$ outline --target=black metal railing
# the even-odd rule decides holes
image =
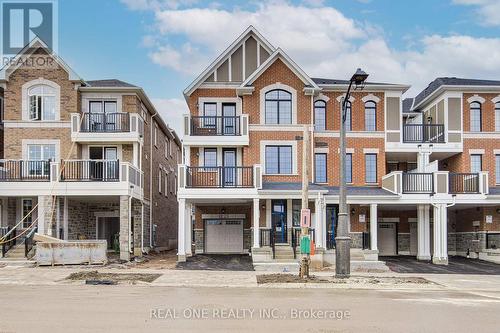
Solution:
[[[13,229],[11,228],[1,237],[6,239],[3,240],[7,242],[2,242],[2,257],[5,257],[7,252],[13,247],[15,246],[17,242],[17,237],[16,239],[17,233],[17,229]]]
[[[270,245],[272,249],[273,260],[274,258],[275,260],[275,247],[276,243],[275,238],[275,233],[274,228],[271,228],[270,231]]]
[[[67,182],[76,181],[119,181],[119,160],[66,160],[61,163],[62,172],[61,175],[61,181],[69,181]]]
[[[332,231],[328,231],[327,234],[326,246],[327,250],[335,249],[336,245],[335,238],[333,236]]]
[[[445,143],[444,124],[403,124],[403,143]]]
[[[480,192],[479,183],[479,179],[480,175],[477,173],[449,173],[449,192],[453,194],[472,194]]]
[[[191,136],[237,136],[241,135],[240,126],[240,116],[192,116],[191,119]]]
[[[271,246],[271,229],[269,228],[262,228],[259,230],[260,234],[260,243],[259,241],[260,247],[268,246]]]
[[[428,194],[434,194],[434,182],[432,173],[402,173],[402,189],[403,193]]]
[[[500,249],[500,232],[487,232],[486,235],[486,249],[492,249],[497,250],[495,249]]]
[[[37,229],[36,227],[29,231],[28,233],[25,237],[24,241],[25,251],[25,256],[27,259],[29,254],[33,248],[34,242],[34,234],[36,233]]]
[[[371,247],[370,233],[368,232],[363,232],[362,235],[362,248],[363,250],[370,249]]]
[[[130,113],[116,113],[83,113],[82,116],[83,117],[80,128],[81,132],[109,133],[118,132],[130,132]]]
[[[50,181],[50,160],[0,160],[0,181]]]
[[[186,187],[191,188],[250,188],[254,187],[253,172],[253,167],[186,167]]]
[[[295,259],[297,253],[296,248],[299,247],[300,249],[301,229],[302,228],[294,227],[292,230],[292,245],[294,256]],[[309,234],[311,238],[312,241],[315,242],[315,230],[312,228],[309,229]]]

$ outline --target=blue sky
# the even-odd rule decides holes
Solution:
[[[413,84],[409,94],[415,94],[438,75],[500,79],[500,0],[338,0],[268,1],[263,4],[259,1],[141,0],[59,0],[59,54],[85,79],[117,78],[142,86],[153,100],[168,122],[175,128],[179,127],[181,115],[186,110],[181,91],[233,40],[251,23],[274,45],[281,47],[311,76],[345,78],[358,66],[370,73],[372,80]]]

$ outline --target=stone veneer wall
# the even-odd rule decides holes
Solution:
[[[196,229],[194,230],[195,236],[195,253],[203,253],[204,251],[204,230],[202,229]]]
[[[147,202],[143,202],[144,208],[144,247],[150,249],[152,246],[151,241],[150,243],[151,237],[151,229],[150,210],[150,206]]]
[[[404,252],[403,253],[409,254],[410,250],[410,234],[408,233],[398,233],[398,253]]]
[[[119,202],[100,203],[96,202],[84,202],[84,201],[68,199],[68,240],[87,239],[96,239],[96,219],[94,213],[98,212],[120,211]]]
[[[250,229],[244,229],[243,234],[243,249],[246,250],[250,250],[252,245],[252,230]]]
[[[361,232],[351,232],[349,236],[351,237],[351,248],[362,248],[362,238],[363,236]]]

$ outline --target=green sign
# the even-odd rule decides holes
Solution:
[[[309,235],[303,235],[305,236],[301,236],[300,245],[300,252],[303,254],[310,254],[310,250],[311,246],[310,239]]]

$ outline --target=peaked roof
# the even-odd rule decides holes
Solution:
[[[0,70],[0,81],[7,81],[11,73],[21,66],[22,62],[23,61],[19,61],[22,57],[27,55],[31,55],[37,50],[41,48],[47,50],[48,55],[52,57],[64,70],[68,73],[70,81],[83,81],[80,77],[70,66],[66,64],[62,58],[61,58],[49,48],[43,40],[37,36],[32,40],[10,61]]]
[[[273,53],[275,49],[260,33],[260,32],[251,25],[220,55],[184,90],[184,95],[188,96],[195,90],[210,76],[212,72],[220,66],[231,53],[233,53],[246,38],[253,34],[258,40],[261,44],[265,48],[270,52],[268,53]]]
[[[414,108],[416,108],[425,101],[428,97],[434,93],[440,88],[444,86],[464,86],[489,87],[487,86],[496,87],[500,87],[500,81],[490,80],[475,79],[471,79],[451,77],[438,77],[433,81],[421,92],[415,97]]]
[[[108,88],[108,87],[113,88],[136,88],[138,87],[134,85],[117,79],[104,79],[100,80],[90,80],[85,81],[86,85],[91,87]]]
[[[266,70],[278,59],[281,59],[289,69],[293,71],[304,83],[307,86],[315,89],[319,89],[318,85],[287,55],[280,47],[273,52],[267,60],[263,63],[242,83],[240,87],[245,87],[250,85]]]

